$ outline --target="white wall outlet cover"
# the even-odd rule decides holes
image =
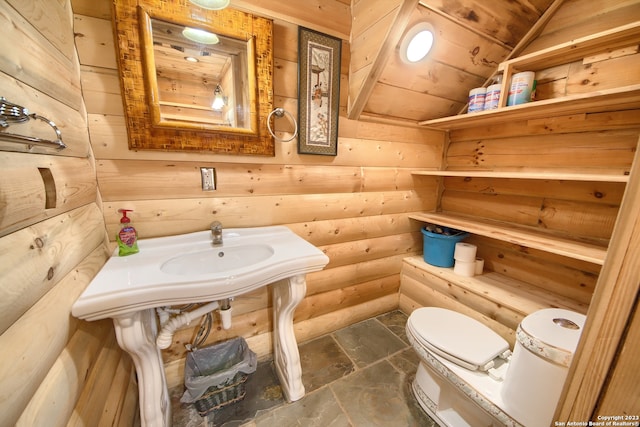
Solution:
[[[200,167],[201,173],[202,191],[212,191],[216,189],[216,183],[215,168],[205,167]]]

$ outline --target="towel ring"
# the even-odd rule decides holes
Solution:
[[[297,123],[295,118],[292,114],[280,107],[270,112],[267,118],[267,126],[270,133],[276,140],[283,142],[289,142],[295,138],[296,138],[298,132],[298,128]],[[270,124],[272,115],[274,115],[274,113],[276,118],[282,118],[285,114],[289,116],[293,122],[295,128],[293,136],[287,140],[281,139],[277,137],[272,129]]]

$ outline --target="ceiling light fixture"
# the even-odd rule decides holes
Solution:
[[[428,23],[424,22],[420,22],[411,28],[405,35],[400,45],[400,54],[403,61],[411,64],[416,63],[424,59],[432,48],[434,43],[434,31],[432,26]]]
[[[200,61],[195,57],[191,56],[187,56],[183,58],[189,62],[196,63]]]
[[[197,43],[210,45],[219,43],[219,38],[214,34],[204,30],[200,29],[185,27],[182,33],[184,37],[188,39]]]
[[[226,104],[226,100],[223,94],[221,86],[218,84],[215,89],[214,92],[214,99],[211,107],[213,110],[220,111]]]
[[[220,10],[226,8],[230,4],[230,0],[190,0],[190,2],[202,8],[210,10]]]

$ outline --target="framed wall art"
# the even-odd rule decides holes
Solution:
[[[299,88],[299,126],[298,154],[337,155],[339,98],[341,47],[342,43],[340,39],[305,28],[299,27],[299,68],[298,72]]]

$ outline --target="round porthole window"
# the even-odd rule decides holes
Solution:
[[[426,22],[421,22],[410,29],[405,35],[400,46],[400,54],[403,61],[407,63],[416,63],[424,59],[432,48],[434,43],[434,32],[432,26]]]

